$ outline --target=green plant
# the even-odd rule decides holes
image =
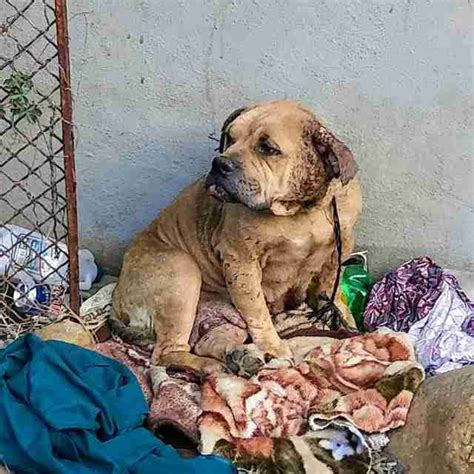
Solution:
[[[39,117],[43,114],[37,104],[32,101],[29,96],[33,88],[33,83],[29,75],[21,71],[14,71],[8,78],[3,81],[3,86],[7,93],[7,105],[13,120],[18,120],[25,118],[30,123],[38,122]],[[5,105],[0,105],[0,117],[6,117],[7,111]]]

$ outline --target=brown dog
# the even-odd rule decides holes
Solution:
[[[294,102],[281,101],[263,104],[236,111],[225,122],[221,139],[220,154],[213,162],[209,175],[188,187],[137,237],[125,255],[120,278],[113,296],[114,316],[131,329],[145,333],[153,330],[157,338],[152,361],[166,365],[173,364],[186,365],[198,371],[214,370],[220,364],[215,360],[190,354],[189,339],[200,300],[212,298],[230,300],[243,315],[254,343],[264,352],[278,358],[291,358],[290,350],[275,332],[271,315],[281,310],[297,306],[305,300],[309,282],[316,276],[321,294],[330,295],[336,277],[337,257],[334,241],[331,201],[336,196],[342,236],[342,257],[346,258],[352,251],[354,243],[354,226],[361,210],[361,196],[354,159],[349,149],[329,132],[311,112]],[[342,302],[338,291],[336,303],[352,326],[353,320]]]

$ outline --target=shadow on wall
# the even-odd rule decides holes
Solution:
[[[118,274],[123,253],[137,232],[146,227],[159,213],[161,209],[167,205],[187,186],[203,175],[207,173],[214,155],[215,142],[210,140],[202,141],[186,142],[179,136],[166,142],[144,144],[140,155],[132,155],[111,166],[105,165],[99,168],[95,180],[89,184],[93,188],[99,181],[107,181],[106,190],[112,190],[110,194],[104,193],[92,208],[88,205],[86,210],[81,210],[82,201],[79,199],[79,215],[87,211],[89,220],[94,219],[93,228],[82,229],[81,238],[81,247],[93,249],[99,263],[112,273]],[[81,192],[87,193],[87,186],[82,185]],[[110,215],[111,219],[104,219],[103,215]]]

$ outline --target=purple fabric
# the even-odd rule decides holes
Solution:
[[[454,276],[444,270],[427,257],[421,257],[405,263],[389,273],[373,287],[364,315],[364,325],[370,331],[384,326],[393,330],[407,332],[412,339],[418,361],[423,365],[429,375],[435,375],[467,365],[474,364],[474,305],[462,290]]]
[[[413,324],[407,334],[412,338],[417,359],[424,367],[428,375],[435,375],[463,367],[474,363],[474,338],[469,332],[469,324],[473,319],[474,312],[471,305],[462,300],[458,293],[448,282],[444,282],[442,292],[432,310],[427,317]]]
[[[412,325],[426,317],[434,307],[443,290],[444,283],[448,284],[457,294],[461,300],[467,304],[472,310],[474,306],[461,289],[455,277],[445,271],[428,257],[419,257],[403,264],[383,277],[383,279],[375,284],[369,296],[369,300],[364,313],[364,324],[367,330],[372,331],[382,327],[387,327],[396,331],[408,332]],[[472,322],[465,321],[466,328],[472,332]]]
[[[470,317],[465,320],[462,326],[462,330],[469,335],[469,336],[474,337],[474,311],[472,311]],[[472,304],[471,306],[471,311],[472,309]]]

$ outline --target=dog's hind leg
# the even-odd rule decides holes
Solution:
[[[126,254],[118,284],[113,296],[114,315],[135,333],[145,332],[154,333],[156,338],[152,359],[153,363],[167,366],[171,365],[185,367],[198,372],[210,372],[218,370],[222,367],[218,361],[191,354],[189,340],[195,319],[201,286],[201,273],[193,258],[183,251],[163,249],[152,235],[145,232],[141,234]]]

